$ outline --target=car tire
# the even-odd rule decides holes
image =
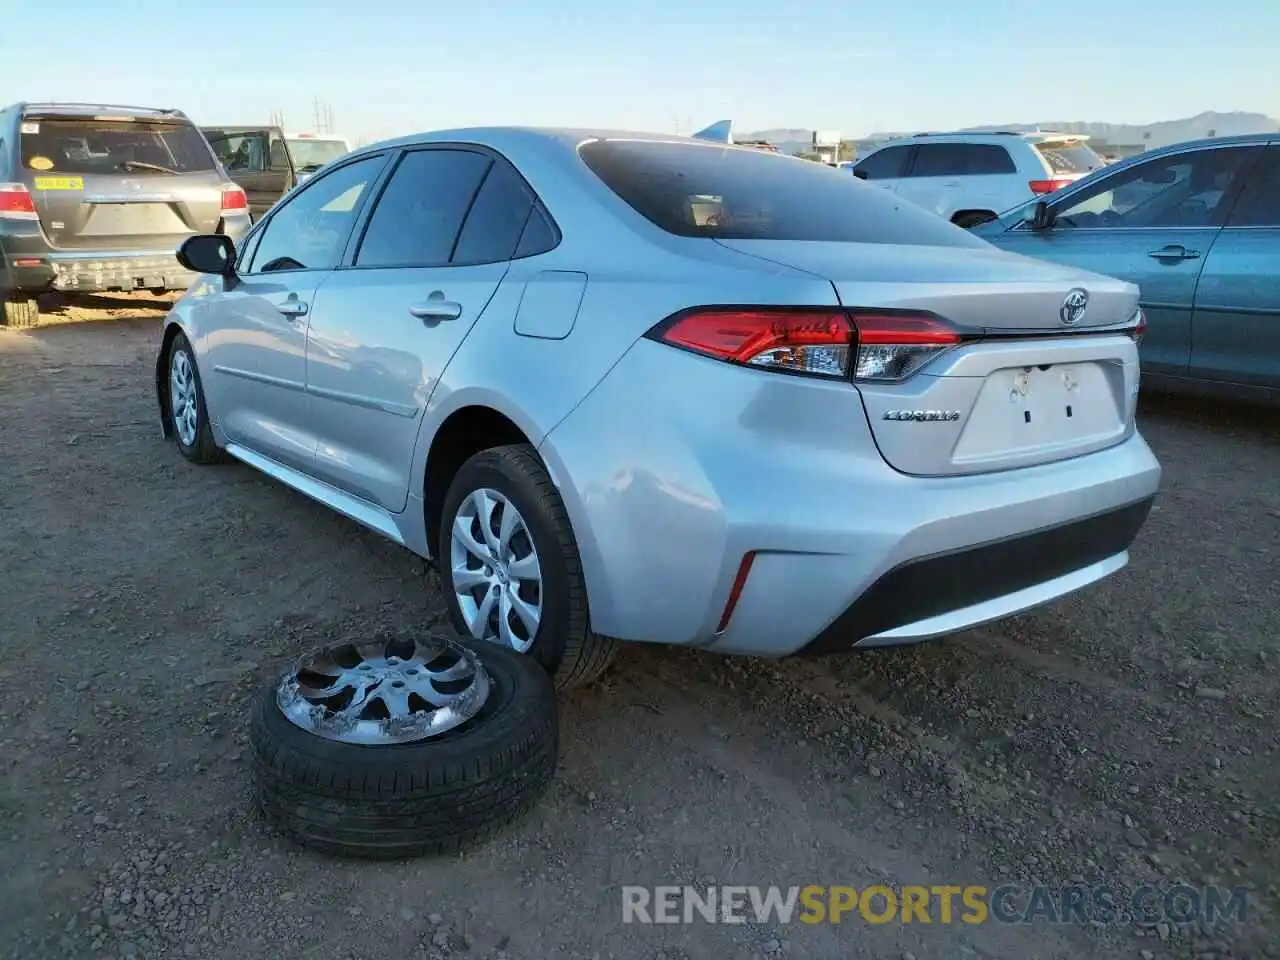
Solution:
[[[261,813],[291,840],[316,851],[344,857],[386,860],[466,851],[527,814],[547,790],[558,762],[558,720],[555,694],[549,677],[534,660],[493,644],[463,643],[480,659],[489,680],[488,696],[479,712],[460,725],[435,736],[409,742],[372,745],[328,739],[294,724],[282,711],[274,684],[258,697],[251,716],[250,733],[256,798]]]
[[[174,440],[182,456],[194,463],[204,465],[222,461],[224,456],[215,441],[209,421],[202,382],[196,363],[194,352],[185,334],[179,331],[171,342],[166,362],[167,376],[166,406]]]
[[[475,454],[459,468],[444,499],[436,555],[450,620],[461,635],[491,640],[532,656],[553,678],[557,689],[568,689],[592,682],[605,671],[617,653],[617,641],[595,634],[591,629],[585,580],[576,540],[562,500],[544,465],[530,445],[518,444],[491,448]],[[459,548],[454,527],[471,519],[473,535],[480,525],[475,520],[477,496],[499,502],[490,517],[496,524],[511,507],[523,532],[512,534],[512,542],[521,541],[512,554],[487,568],[474,552]],[[485,590],[495,590],[494,615],[482,625],[484,636],[471,627],[481,609]],[[538,622],[532,633],[519,616],[517,599],[532,603],[532,591],[536,591]],[[518,577],[521,560],[511,558],[517,553],[527,561],[529,546],[536,561],[538,583]],[[468,578],[478,581],[464,614],[465,591],[461,588]],[[495,581],[481,583],[485,569],[495,570]],[[507,638],[501,636],[501,617],[508,622]],[[457,568],[464,559],[468,569],[461,576]],[[472,541],[483,548],[486,540]]]
[[[39,302],[37,298],[23,295],[11,295],[3,299],[3,325],[12,329],[22,329],[34,327],[39,323]]]

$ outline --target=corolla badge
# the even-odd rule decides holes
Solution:
[[[1085,312],[1089,301],[1089,294],[1084,288],[1073,288],[1067,295],[1060,309],[1060,319],[1064,325],[1073,325],[1078,322]]]
[[[961,412],[957,410],[888,410],[883,415],[883,419],[891,421],[932,422],[954,422],[960,420]]]

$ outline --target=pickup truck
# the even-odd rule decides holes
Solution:
[[[250,215],[255,222],[301,179],[287,145],[286,136],[277,126],[225,126],[201,128],[215,155],[233,181],[245,190],[248,200]]]

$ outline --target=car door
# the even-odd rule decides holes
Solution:
[[[1019,224],[998,239],[998,245],[1016,252],[1123,279],[1138,285],[1148,324],[1141,351],[1144,372],[1180,376],[1187,372],[1191,350],[1191,320],[1196,288],[1205,258],[1239,190],[1242,170],[1258,156],[1257,146],[1203,147],[1163,154],[1096,178],[1078,188],[1066,188],[1047,205],[1053,221],[1048,229],[1032,230],[1029,224]]]
[[[229,440],[295,469],[309,470],[314,462],[315,436],[308,421],[308,402],[305,388],[307,327],[321,281],[340,260],[367,193],[386,163],[385,155],[373,154],[336,168],[312,183],[274,211],[248,239],[236,281],[200,307],[199,329],[206,331],[205,348],[207,389],[215,394],[220,426]]]
[[[447,364],[485,309],[506,272],[534,203],[533,194],[508,162],[483,150],[451,146],[430,146],[407,150],[399,159],[344,266],[328,277],[319,293],[320,308],[313,313],[307,346],[307,386],[319,443],[315,455],[317,477],[354,496],[392,512],[403,511],[408,496],[411,464],[419,426],[431,395]]]
[[[967,176],[966,144],[935,142],[918,145],[911,165],[897,189],[897,194],[924,208],[940,215],[949,215],[948,211],[955,209],[956,198],[961,191],[963,178]]]
[[[910,145],[898,145],[876,150],[854,166],[853,175],[890,192],[895,192],[906,170],[914,147]]]
[[[1251,171],[1227,222],[1207,254],[1195,297],[1189,376],[1280,389],[1280,144],[1271,144]]]

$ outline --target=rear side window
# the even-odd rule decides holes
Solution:
[[[857,171],[864,174],[867,180],[893,179],[902,177],[906,161],[911,149],[907,146],[897,146],[881,149],[871,154],[853,167]]]
[[[526,223],[514,256],[520,258],[533,256],[553,250],[559,241],[559,235],[549,216],[540,204],[536,203]]]
[[[28,117],[21,121],[21,160],[24,171],[84,175],[164,176],[173,174],[215,170],[215,160],[201,132],[191,124],[145,120],[109,120],[82,118],[52,118]]]
[[[685,237],[859,242],[967,247],[986,247],[985,242],[929,212],[826,165],[755,150],[692,142],[596,140],[584,144],[579,151],[587,166],[631,208],[666,232]]]
[[[451,261],[455,264],[475,264],[501,262],[512,258],[533,205],[533,198],[519,177],[505,162],[495,162],[491,167],[468,214]]]
[[[1101,157],[1082,141],[1046,141],[1033,146],[1048,165],[1051,172],[1055,174],[1083,174],[1105,166]]]
[[[413,151],[404,155],[373,210],[355,262],[360,267],[439,266],[448,264],[465,217],[492,162],[488,156],[466,150],[431,149]]]
[[[910,175],[914,177],[968,176],[1016,173],[1016,167],[1006,148],[993,144],[947,143],[920,144]]]

